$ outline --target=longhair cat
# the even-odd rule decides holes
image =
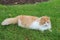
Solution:
[[[42,31],[47,30],[52,31],[51,28],[51,22],[49,17],[47,16],[38,17],[34,16],[21,15],[18,16],[13,18],[8,18],[4,20],[1,24],[2,25],[4,25],[14,24],[18,24],[18,26],[25,28],[34,29]]]

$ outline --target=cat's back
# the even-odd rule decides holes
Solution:
[[[26,27],[29,27],[33,21],[36,21],[34,20],[38,19],[38,17],[32,16],[20,15],[19,18],[21,20],[21,24]]]

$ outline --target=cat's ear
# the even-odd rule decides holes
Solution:
[[[49,18],[51,17],[47,16],[48,19],[51,19]]]

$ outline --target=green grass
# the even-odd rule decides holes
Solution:
[[[18,15],[22,15],[20,14],[25,15],[30,15],[39,17],[44,16],[45,16],[45,15],[50,17],[51,18],[52,28],[52,32],[46,31],[43,33],[40,31],[36,30],[26,29],[22,28],[17,25],[13,25],[3,26],[0,24],[0,40],[60,40],[60,0],[49,0],[51,1],[39,3],[33,4],[17,5],[0,5],[0,23],[6,18],[14,17]]]

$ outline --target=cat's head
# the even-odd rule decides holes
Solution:
[[[42,16],[40,20],[40,24],[42,25],[50,23],[50,17],[46,16]]]

